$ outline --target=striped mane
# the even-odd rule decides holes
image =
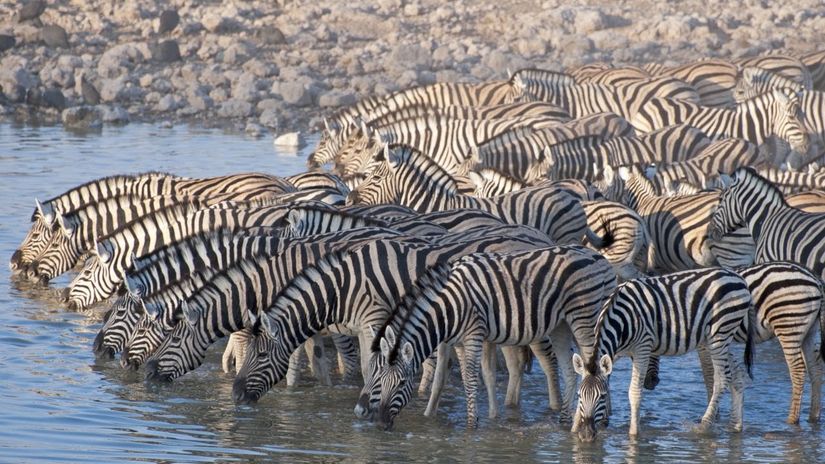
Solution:
[[[92,180],[76,186],[69,190],[61,194],[47,200],[43,203],[50,203],[70,194],[70,193],[83,190],[92,185],[97,184],[103,185],[106,184],[116,184],[120,182],[134,181],[144,177],[153,176],[166,176],[183,179],[182,177],[170,173],[159,171],[148,171],[143,173],[133,174],[121,174],[108,176]]]
[[[781,190],[751,167],[740,167],[734,172],[735,184],[730,186],[733,187],[737,182],[746,183],[750,183],[758,185],[760,189],[767,192],[777,201],[784,206],[789,206]]]

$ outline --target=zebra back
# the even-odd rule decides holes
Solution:
[[[732,91],[736,84],[738,73],[738,67],[734,64],[724,60],[716,59],[709,59],[670,68],[645,67],[648,71],[655,75],[675,77],[693,86],[700,98],[700,105],[714,107],[729,107],[735,104]]]
[[[802,84],[782,75],[761,68],[751,67],[744,67],[733,91],[735,101],[739,103],[769,92],[775,89],[789,89],[795,92],[800,92],[807,89]]]
[[[812,88],[821,91],[825,91],[825,50],[822,50],[809,53],[800,57],[800,61],[806,66],[811,74],[812,80]]]
[[[732,62],[742,69],[750,67],[762,69],[769,72],[786,78],[792,80],[806,89],[812,89],[812,79],[811,74],[807,67],[797,58],[785,55],[781,55],[775,54],[755,57],[734,59]]]
[[[649,73],[641,68],[633,66],[625,66],[618,68],[609,68],[598,71],[592,73],[588,73],[582,77],[573,76],[578,84],[585,84],[589,83],[611,85],[616,86],[648,80],[652,77]]]

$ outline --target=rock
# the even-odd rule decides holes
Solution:
[[[101,96],[96,87],[90,82],[85,78],[85,74],[82,74],[80,82],[81,94],[84,100],[87,104],[94,105],[99,105],[101,98]]]
[[[44,106],[54,108],[61,110],[66,107],[66,99],[64,95],[60,89],[50,88],[43,91],[41,98],[41,105]]]
[[[99,94],[101,100],[108,102],[112,102],[118,100],[125,88],[126,82],[125,76],[113,79],[103,79]]]
[[[187,97],[187,102],[189,107],[197,111],[205,111],[211,108],[214,104],[213,100],[207,95],[194,94]]]
[[[576,10],[574,22],[574,29],[576,33],[585,35],[595,31],[603,29],[607,27],[607,20],[605,15],[599,10],[589,9]]]
[[[152,59],[157,62],[168,63],[179,61],[182,59],[177,41],[175,40],[165,40],[151,47]]]
[[[272,98],[266,98],[259,101],[255,108],[260,112],[270,109],[281,109],[282,105],[282,102],[276,99]]]
[[[226,118],[237,118],[246,117],[252,114],[253,107],[251,103],[235,99],[229,99],[221,104],[220,108],[218,110],[218,116]]]
[[[426,69],[430,67],[432,61],[430,52],[419,45],[413,44],[400,44],[393,48],[388,58],[388,63],[389,67],[397,72],[402,72],[408,69]]]
[[[126,43],[113,46],[101,55],[98,64],[98,73],[101,77],[108,78],[116,77],[134,68],[135,65],[143,63],[150,55],[148,48],[145,44],[129,43]]]
[[[163,120],[165,121],[161,121],[158,125],[158,127],[165,129],[169,129],[173,128],[173,124],[172,121],[168,120]]]
[[[61,115],[61,119],[64,126],[75,129],[97,129],[102,127],[102,123],[100,113],[95,107],[85,106],[81,106],[64,109]]]
[[[29,61],[25,58],[13,55],[9,55],[0,61],[0,88],[2,88],[2,93],[12,102],[18,103],[25,101],[27,90],[36,88],[40,84],[39,79],[28,70],[30,66]]]
[[[173,30],[177,27],[180,21],[180,16],[176,10],[166,10],[161,13],[159,18],[158,31],[157,29],[158,34],[164,34]]]
[[[5,34],[0,34],[0,53],[1,53],[12,48],[16,45],[16,40],[13,36]]]
[[[351,93],[338,90],[334,90],[319,96],[318,105],[322,107],[336,107],[353,105],[356,101],[355,95]]]
[[[271,129],[277,129],[281,126],[278,117],[279,112],[274,108],[270,108],[263,111],[259,118],[259,122],[263,125]]]
[[[19,11],[18,18],[19,22],[28,21],[33,20],[39,17],[45,10],[46,6],[46,2],[43,0],[31,0],[22,6]]]
[[[303,143],[302,137],[299,132],[291,132],[276,137],[273,141],[273,145],[280,147],[293,147],[291,148],[300,147]]]
[[[255,47],[245,42],[238,42],[232,44],[223,51],[222,56],[222,61],[227,64],[233,65],[234,64],[240,64],[248,60],[255,52]]]
[[[285,102],[289,103],[289,104],[301,107],[312,105],[312,96],[308,89],[302,84],[295,82],[284,82],[280,84],[278,92]]]
[[[260,125],[252,122],[248,122],[245,127],[244,132],[248,135],[255,137],[260,137],[263,133],[265,129]]]
[[[225,89],[221,88],[216,88],[209,92],[209,97],[211,97],[214,101],[218,102],[222,102],[226,101],[229,97],[228,93]]]
[[[257,100],[258,94],[256,85],[257,79],[255,75],[251,73],[245,73],[233,82],[231,92],[232,98],[247,101]]]
[[[146,74],[142,76],[141,76],[139,80],[139,85],[144,88],[147,88],[151,86],[154,80],[154,76],[151,74]]]
[[[278,45],[286,43],[286,39],[282,31],[275,27],[267,27],[265,26],[255,31],[254,36],[259,40],[265,44],[270,45]]]
[[[55,25],[47,25],[42,28],[40,32],[40,38],[48,47],[57,48],[69,48],[68,36],[65,30],[61,26]]]
[[[236,31],[240,29],[240,24],[233,19],[213,13],[209,13],[204,16],[201,22],[205,29],[210,32],[217,33],[224,33]]]
[[[167,94],[160,99],[157,104],[155,108],[158,112],[164,112],[173,111],[179,108],[182,103],[180,99],[175,96],[171,94]]]
[[[130,120],[129,114],[123,107],[116,105],[111,106],[105,105],[97,106],[98,111],[100,111],[103,123],[112,124],[127,124]]]
[[[245,62],[243,66],[243,70],[248,73],[250,73],[259,78],[271,76],[277,73],[277,67],[272,64],[264,62],[256,58],[252,58]]]

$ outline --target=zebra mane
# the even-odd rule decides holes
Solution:
[[[119,174],[98,178],[78,185],[64,192],[45,201],[43,205],[50,203],[70,194],[73,192],[82,190],[94,184],[104,184],[131,181],[134,181],[145,177],[154,176],[167,176],[179,178],[177,175],[161,171],[147,171],[142,173],[132,174]]]
[[[196,201],[189,201],[182,203],[173,205],[154,211],[150,214],[138,217],[105,235],[97,238],[97,242],[101,244],[108,243],[108,247],[113,248],[109,251],[114,251],[115,246],[108,242],[113,238],[121,234],[125,230],[130,229],[136,224],[159,217],[172,218],[177,218],[181,219],[196,211],[201,208],[201,204]]]
[[[399,145],[390,145],[390,149],[394,149],[391,153],[390,160],[394,161],[397,165],[395,169],[402,166],[411,169],[429,180],[430,188],[436,188],[446,195],[451,196],[455,196],[459,194],[459,186],[453,175],[423,153],[416,149],[405,145],[397,144]]]
[[[374,351],[380,351],[380,341],[384,336],[388,327],[392,326],[396,331],[396,339],[395,344],[391,349],[387,363],[392,363],[398,358],[398,352],[403,340],[402,329],[408,326],[411,316],[415,313],[416,304],[427,291],[433,291],[439,286],[443,286],[451,274],[452,266],[450,262],[443,261],[428,268],[408,287],[399,305],[397,305],[391,316],[379,330],[374,339],[372,349]]]
[[[747,182],[756,184],[763,189],[767,190],[784,206],[789,206],[782,191],[766,178],[759,174],[757,170],[749,166],[737,168],[734,174],[735,182]]]

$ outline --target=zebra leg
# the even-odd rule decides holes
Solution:
[[[743,364],[737,364],[734,370],[731,385],[731,413],[730,422],[734,431],[741,432],[743,429],[744,405],[744,390],[750,385],[750,378]],[[729,363],[733,364],[732,353],[729,357]]]
[[[437,361],[432,354],[426,359],[422,365],[422,373],[418,389],[418,394],[421,398],[426,395],[428,389],[434,380],[434,376],[437,368]]]
[[[710,401],[713,392],[714,378],[714,368],[712,359],[708,350],[705,346],[701,345],[697,347],[697,353],[699,358],[701,371],[706,390],[706,397],[707,401]]]
[[[825,373],[825,367],[822,360],[818,356],[816,344],[814,340],[816,329],[811,329],[808,333],[803,341],[802,350],[802,354],[811,384],[810,401],[811,399],[808,422],[815,423],[819,421],[821,409],[821,390]]]
[[[443,343],[438,346],[436,354],[436,365],[433,370],[434,372],[428,405],[424,413],[425,416],[430,417],[435,415],[443,388],[446,383],[446,378],[448,370],[450,353],[451,348]]]
[[[472,428],[476,427],[478,422],[477,405],[479,371],[483,348],[483,342],[484,336],[477,330],[465,336],[463,341],[464,367],[462,371],[462,378],[466,397],[467,409],[467,427]]]
[[[518,407],[520,402],[520,396],[521,384],[527,359],[527,347],[517,346],[501,346],[504,356],[508,371],[508,382],[507,391],[505,399],[505,407]]]
[[[559,366],[549,338],[543,340],[530,346],[542,369],[545,374],[548,390],[549,406],[551,410],[558,412],[561,410],[561,391],[559,387]]]
[[[286,383],[288,387],[292,387],[296,385],[301,371],[303,367],[303,357],[304,351],[300,349],[296,349],[290,357],[288,370],[286,376]]]
[[[358,369],[359,361],[359,357],[358,350],[352,340],[348,335],[331,333],[332,340],[337,352],[338,369],[342,379],[347,379],[354,375]]]
[[[805,360],[802,353],[802,347],[797,337],[778,336],[778,340],[782,348],[785,359],[788,366],[792,390],[790,408],[786,421],[789,424],[798,424],[800,412],[805,379]]]
[[[708,348],[712,360],[714,375],[713,390],[706,411],[701,420],[701,424],[700,429],[707,429],[710,425],[714,423],[718,413],[719,398],[727,387],[731,377],[731,373],[729,359],[729,339],[717,340],[710,341]]]
[[[495,418],[497,414],[496,387],[497,353],[496,345],[488,341],[484,341],[482,351],[482,363],[481,367],[482,375],[487,390],[488,402],[488,417],[491,419]]]
[[[573,419],[572,412],[575,402],[577,382],[575,371],[572,364],[572,355],[570,349],[573,339],[572,333],[566,324],[560,324],[557,328],[552,331],[550,337],[562,377],[564,386],[560,416],[560,422],[564,424],[570,423]]]
[[[324,346],[322,337],[317,334],[309,338],[305,344],[305,349],[310,362],[310,369],[313,374],[323,386],[332,386],[328,363],[325,354]]]
[[[650,357],[650,349],[646,345],[635,348],[632,359],[632,371],[628,394],[630,409],[630,422],[629,435],[634,436],[638,436],[639,428],[640,406],[643,388],[644,378],[647,373]]]

